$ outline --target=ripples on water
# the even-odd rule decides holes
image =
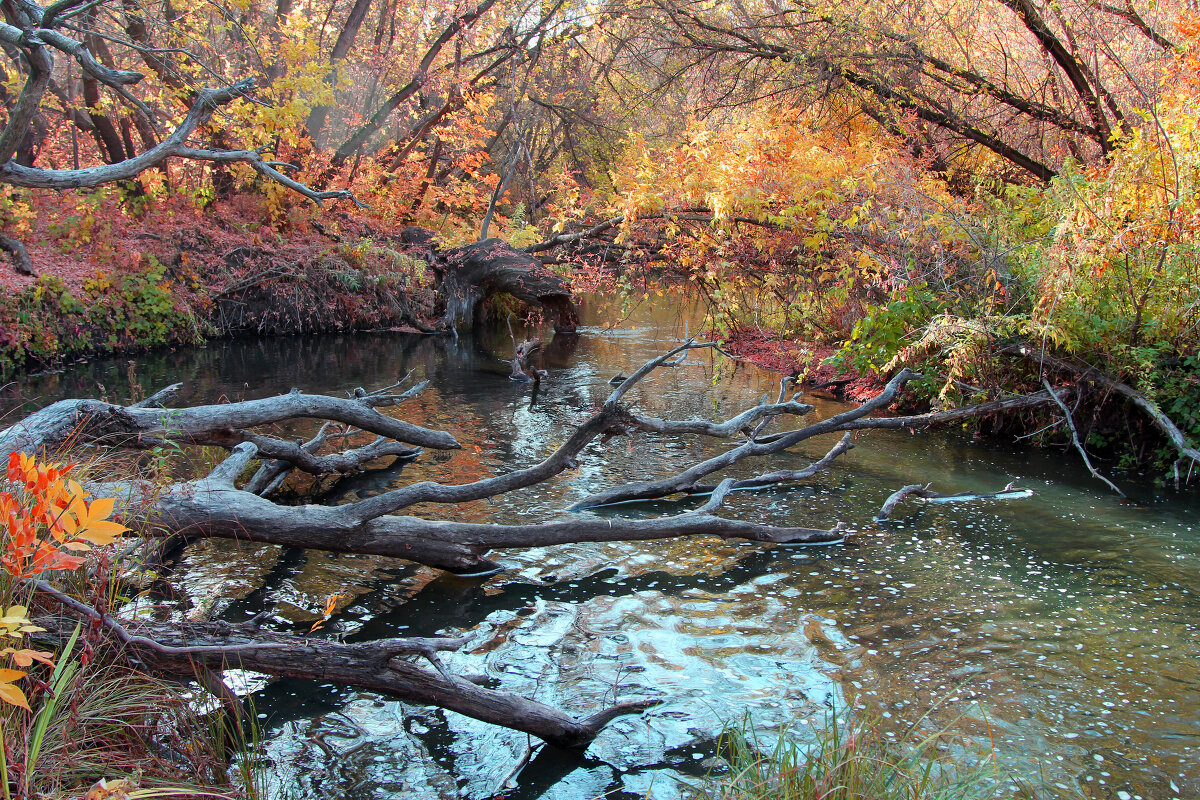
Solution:
[[[306,629],[328,594],[344,590],[354,598],[328,629],[351,640],[463,630],[474,635],[473,651],[449,657],[452,668],[491,675],[505,689],[582,714],[617,699],[660,698],[662,706],[610,724],[583,757],[543,750],[522,774],[513,797],[588,798],[614,791],[669,799],[707,774],[721,726],[748,713],[763,729],[781,729],[865,698],[899,729],[917,719],[929,731],[950,724],[995,751],[1003,764],[1046,793],[1105,798],[1200,797],[1200,677],[1196,595],[1200,549],[1195,500],[1140,487],[1127,502],[1104,493],[1063,453],[1015,451],[954,436],[877,432],[805,487],[734,495],[723,514],[822,528],[843,520],[855,530],[845,545],[791,549],[705,539],[626,544],[584,544],[497,553],[509,571],[486,580],[461,579],[394,560],[209,542],[189,549],[178,569],[193,598],[215,598],[225,618],[240,619],[267,608]],[[133,381],[150,390],[183,379],[193,402],[268,395],[297,385],[314,392],[384,385],[410,369],[433,383],[398,412],[413,422],[451,430],[466,446],[457,453],[428,453],[406,469],[359,476],[347,483],[345,497],[366,496],[415,480],[466,481],[541,459],[608,396],[608,379],[677,343],[685,325],[676,312],[642,310],[620,330],[584,329],[575,343],[559,340],[546,352],[551,378],[536,402],[507,376],[508,334],[449,340],[389,334],[226,343],[135,359],[95,360],[9,388],[0,408],[31,407],[64,396],[124,395]],[[295,796],[350,798],[492,796],[528,744],[525,736],[455,715],[330,686],[277,680],[255,694],[277,780]],[[713,442],[642,436],[589,446],[579,469],[542,486],[457,508],[420,507],[417,515],[506,522],[550,519],[585,492],[672,473],[727,446]],[[778,389],[775,376],[694,352],[680,369],[660,371],[628,399],[653,416],[725,418]],[[870,521],[885,497],[902,484],[931,481],[939,492],[992,491],[1015,479],[1036,493],[1030,500],[964,505],[905,505],[882,526]],[[800,452],[737,468],[737,475],[803,465],[833,443],[806,441]],[[660,503],[620,508],[620,513],[672,513],[688,506]],[[818,418],[841,408],[816,400]]]

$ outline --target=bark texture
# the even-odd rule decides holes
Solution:
[[[442,292],[446,299],[446,323],[470,325],[477,319],[480,306],[488,297],[504,292],[534,308],[541,307],[557,333],[575,332],[579,321],[568,287],[563,279],[551,271],[530,255],[514,249],[502,240],[492,238],[459,247],[437,254],[436,265],[442,272]]]
[[[518,730],[565,748],[585,747],[607,722],[619,715],[639,711],[654,704],[648,700],[620,703],[581,719],[537,701],[491,689],[448,671],[436,654],[465,646],[466,639],[399,638],[347,643],[291,635],[261,629],[255,625],[233,625],[222,623],[175,624],[113,624],[108,618],[83,605],[71,604],[68,610],[100,624],[135,659],[154,670],[194,677],[199,670],[243,669],[272,675],[357,687],[413,703],[438,706],[486,722]],[[46,639],[59,644],[70,636],[76,620],[41,617]],[[411,658],[427,661],[432,668],[425,668]]]

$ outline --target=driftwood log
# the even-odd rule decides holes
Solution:
[[[788,381],[783,381],[777,402],[762,401],[725,421],[667,420],[641,415],[623,402],[625,395],[654,370],[678,365],[690,350],[716,346],[689,340],[619,380],[602,406],[567,435],[561,445],[541,462],[465,484],[449,485],[425,480],[344,505],[280,505],[269,496],[290,471],[344,475],[390,460],[417,457],[420,448],[450,449],[460,445],[450,434],[415,426],[379,410],[400,406],[421,387],[400,391],[401,382],[372,393],[358,388],[342,399],[294,392],[266,399],[186,408],[162,408],[174,398],[175,387],[130,407],[89,400],[67,400],[48,406],[0,433],[0,452],[54,453],[70,447],[145,448],[163,444],[220,446],[230,454],[206,476],[164,487],[137,478],[88,484],[94,496],[118,497],[118,509],[130,519],[145,520],[144,534],[153,537],[217,537],[333,551],[389,555],[462,574],[486,574],[503,568],[487,556],[495,548],[544,546],[583,541],[645,540],[702,535],[775,543],[833,544],[843,538],[840,528],[806,529],[722,518],[716,514],[729,492],[807,479],[852,448],[851,431],[872,427],[920,427],[970,416],[973,410],[894,421],[869,415],[886,407],[914,373],[905,369],[871,402],[825,420],[775,434],[761,434],[771,419],[805,417],[813,408],[787,396]],[[620,703],[580,720],[541,704],[483,687],[448,672],[435,655],[439,649],[462,646],[458,640],[392,640],[347,644],[243,627],[133,624],[115,620],[43,584],[46,611],[86,619],[124,644],[129,656],[151,667],[194,676],[221,695],[220,669],[234,665],[269,674],[308,678],[362,687],[414,702],[441,706],[489,722],[515,728],[561,746],[583,746],[615,715],[645,707],[645,703]],[[548,522],[513,525],[460,523],[399,514],[415,504],[452,504],[484,499],[546,481],[577,464],[586,446],[598,437],[632,434],[742,438],[746,441],[671,478],[617,487],[579,500],[576,509],[677,494],[711,495],[698,509],[656,518],[624,519],[580,514]],[[805,468],[770,472],[748,479],[701,483],[702,479],[748,459],[779,453],[814,436],[841,433],[824,457]],[[259,429],[297,417],[327,421],[308,442],[287,441]],[[1022,407],[1055,403],[1044,394],[976,406],[973,413],[988,413],[1003,405]],[[375,440],[337,452],[322,452],[350,437],[373,435]],[[246,483],[239,483],[257,461],[258,469]],[[416,654],[424,663],[405,660]]]

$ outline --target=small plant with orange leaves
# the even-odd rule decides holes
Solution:
[[[88,494],[71,475],[74,465],[40,464],[31,456],[14,451],[9,458],[4,482],[5,490],[0,492],[0,521],[3,525],[3,538],[0,545],[0,635],[7,644],[0,653],[19,668],[29,667],[35,660],[53,666],[51,654],[27,648],[18,648],[25,634],[41,631],[28,617],[29,580],[45,572],[75,570],[84,564],[83,554],[93,547],[111,544],[126,530],[125,526],[109,520],[115,507],[112,499],[88,499]],[[16,683],[27,674],[21,669],[0,669],[0,701],[29,710],[27,699]]]

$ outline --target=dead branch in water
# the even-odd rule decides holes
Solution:
[[[292,470],[344,476],[388,459],[417,457],[420,448],[453,449],[460,445],[449,433],[413,425],[379,410],[399,407],[421,387],[398,393],[400,383],[372,392],[356,389],[346,399],[299,393],[228,404],[163,409],[177,394],[176,387],[128,407],[91,400],[67,400],[53,404],[0,433],[0,451],[44,452],[67,446],[145,449],[159,443],[222,446],[230,452],[207,476],[163,486],[137,479],[92,483],[87,488],[96,496],[116,497],[126,519],[143,519],[146,536],[221,538],[348,553],[388,555],[465,575],[489,574],[503,568],[488,555],[497,548],[532,548],[579,542],[644,541],[686,536],[736,538],[770,544],[829,544],[843,540],[842,525],[807,529],[718,516],[730,492],[810,479],[852,448],[851,432],[862,428],[924,426],[964,415],[905,418],[898,424],[868,415],[885,408],[914,373],[908,369],[893,377],[879,398],[827,419],[768,436],[761,433],[771,419],[805,417],[813,407],[787,397],[788,380],[781,381],[778,400],[766,398],[724,421],[662,419],[639,414],[624,403],[629,391],[659,369],[679,366],[691,350],[720,348],[688,340],[622,378],[600,408],[570,431],[560,445],[539,463],[461,484],[419,481],[342,505],[281,505],[268,498]],[[419,703],[433,704],[569,746],[584,745],[615,715],[647,707],[647,702],[618,703],[581,720],[533,701],[481,687],[448,671],[436,651],[463,646],[456,638],[343,643],[212,623],[208,626],[135,623],[101,613],[49,586],[37,589],[71,616],[100,626],[135,659],[155,668],[195,675],[198,667],[214,673],[203,679],[220,695],[218,673],[228,666],[362,687]],[[581,514],[562,519],[508,525],[440,520],[399,514],[416,504],[455,504],[483,500],[545,482],[578,465],[593,440],[616,435],[743,437],[747,440],[670,478],[613,487],[581,498],[572,509],[685,493],[711,496],[695,510],[653,518],[618,518]],[[702,484],[702,479],[753,458],[778,455],[815,436],[841,433],[824,456],[806,466]],[[324,422],[308,441],[288,441],[261,428],[306,417]],[[323,451],[350,438],[374,433],[374,441],[332,453]],[[517,361],[527,367],[538,342],[517,345]],[[999,401],[1016,407],[1053,401],[1047,396]],[[258,469],[244,486],[239,482],[257,460]],[[404,659],[421,657],[429,668]]]
[[[1015,487],[1014,483],[1010,483],[1001,490],[990,493],[960,493],[948,495],[929,490],[930,484],[913,484],[902,487],[887,498],[875,518],[877,522],[887,521],[895,508],[908,499],[915,498],[936,502],[963,502],[993,499],[1014,499],[1032,496],[1033,491]]]

